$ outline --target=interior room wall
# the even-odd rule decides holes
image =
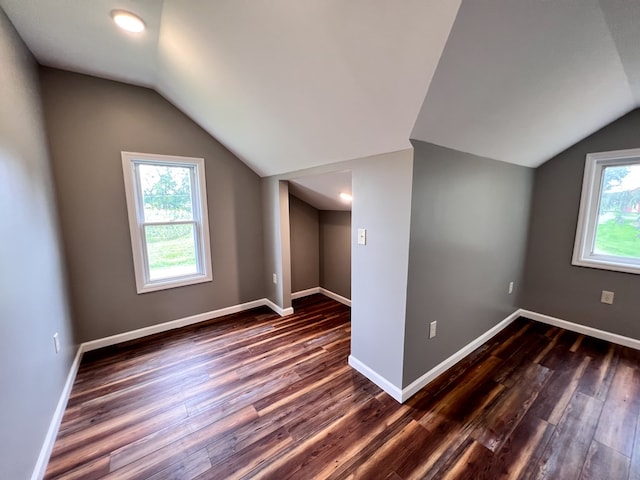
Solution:
[[[291,263],[291,287],[292,293],[318,287],[320,283],[320,256],[319,211],[315,208],[297,197],[290,195],[289,199],[290,215]]]
[[[368,373],[369,378],[382,384],[390,391],[401,388],[403,366],[410,236],[413,163],[413,149],[365,158],[355,163],[352,168],[353,203],[352,208],[352,303],[351,322],[352,326],[351,359],[357,361],[359,370]],[[366,228],[366,245],[357,244],[357,228]]]
[[[351,211],[333,211],[323,210],[319,212],[320,262],[320,287],[351,300]]]
[[[291,267],[289,201],[288,182],[281,180],[277,177],[262,177],[261,183],[264,241],[263,247],[264,263],[263,283],[266,297],[277,307],[281,309],[283,313],[290,311],[291,305]]]
[[[92,340],[234,305],[264,297],[262,212],[260,178],[218,142],[158,94],[149,89],[44,67],[41,73],[44,106],[70,281],[70,288],[79,341]],[[208,207],[212,254],[213,281],[199,284],[142,294],[136,293],[120,151],[125,151],[197,157],[205,159]]]
[[[293,195],[290,195],[291,268],[292,293],[319,287],[323,288],[346,298],[351,299],[351,211],[339,211],[319,210]]]
[[[280,237],[280,207],[279,186],[278,181],[268,178],[262,178],[261,183],[263,226],[264,244],[263,243],[264,255],[264,267],[263,282],[266,298],[282,308],[283,304],[283,290],[280,285],[274,283],[272,279],[273,274],[276,274],[278,278],[282,278],[282,241]]]
[[[359,369],[375,381],[389,389],[400,389],[402,381],[402,371],[410,225],[413,148],[291,172],[281,175],[263,178],[263,199],[265,206],[265,224],[269,222],[266,215],[274,217],[277,210],[279,190],[277,185],[303,176],[351,170],[354,199],[352,207],[352,222],[351,245],[352,299],[351,319],[352,325],[351,354]],[[268,235],[265,229],[265,281],[269,284],[270,268],[277,268],[289,247],[279,240],[277,234],[278,228],[274,227]],[[356,245],[355,229],[359,226],[368,230],[367,245]],[[272,297],[283,298],[286,293],[286,285],[273,285]],[[283,268],[284,282],[292,273]]]
[[[640,275],[581,267],[571,265],[586,154],[591,153],[628,149],[640,147],[640,110],[636,109],[553,158],[536,169],[524,282],[520,303],[523,308],[569,321],[630,337],[640,339],[640,323],[638,323]],[[602,289],[615,292],[614,304],[610,305],[599,303]]]
[[[414,140],[414,161],[411,215],[411,234],[403,380],[405,387],[518,309],[517,296],[523,271],[533,173],[532,169],[492,160]],[[437,320],[437,335],[432,339],[428,339],[429,323]],[[514,281],[514,293],[508,294],[508,284]]]
[[[41,103],[37,64],[0,8],[0,215],[0,237],[3,243],[0,252],[0,416],[0,479],[25,479],[31,477],[68,374],[76,351],[67,296],[64,266]],[[55,354],[53,335],[58,332],[61,350]]]

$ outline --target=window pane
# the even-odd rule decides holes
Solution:
[[[163,222],[175,220],[189,220],[193,219],[192,206],[191,177],[191,168],[187,167],[140,164],[138,168],[142,193],[144,217],[145,222]]]
[[[602,186],[594,246],[594,253],[640,259],[640,164],[605,166],[602,175]]]
[[[194,274],[198,273],[194,235],[194,224],[182,224],[180,225],[161,225],[145,226],[146,241],[149,266],[149,276],[151,281]]]

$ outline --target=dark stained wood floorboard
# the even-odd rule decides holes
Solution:
[[[473,479],[547,479],[640,480],[640,352],[520,317],[402,405],[347,365],[350,348],[350,309],[323,296],[315,295],[294,301],[295,315],[281,318],[264,307],[90,352],[83,357],[46,473],[46,479],[162,479],[193,480],[259,478],[278,479]]]

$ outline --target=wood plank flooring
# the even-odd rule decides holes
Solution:
[[[319,294],[294,301],[296,315],[282,318],[262,308],[88,353],[84,356],[47,469],[46,479],[233,479],[246,478],[287,479],[549,479],[640,480],[640,352],[520,318],[401,406],[347,364],[350,347],[350,309]]]

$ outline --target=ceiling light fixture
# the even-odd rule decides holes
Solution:
[[[113,21],[121,28],[126,31],[134,33],[138,33],[142,32],[145,28],[145,23],[141,18],[134,14],[130,12],[122,10],[113,10],[111,14]]]
[[[348,202],[352,201],[352,195],[344,192],[341,192],[339,195],[341,199]]]

